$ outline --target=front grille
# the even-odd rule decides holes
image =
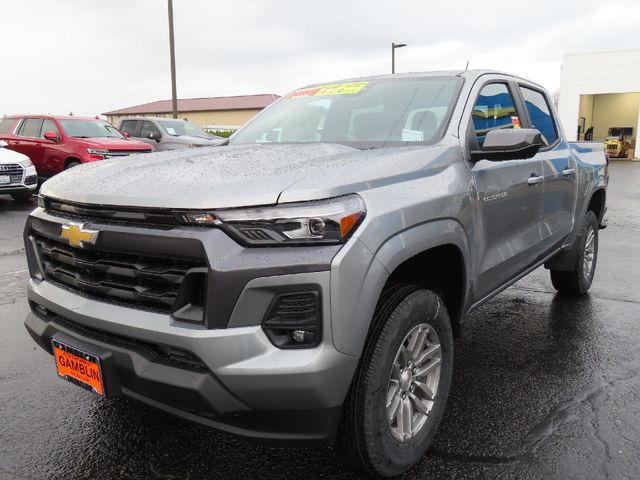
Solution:
[[[135,154],[145,153],[149,153],[152,151],[150,150],[108,150],[109,153],[105,156],[108,157],[114,157],[127,156]]]
[[[5,164],[0,166],[0,176],[10,176],[9,184],[18,184],[22,182],[24,169],[20,164]]]
[[[45,278],[53,283],[80,294],[96,299],[141,309],[165,313],[171,312],[183,280],[188,270],[207,266],[204,261],[141,255],[132,253],[121,253],[94,248],[82,249],[71,247],[65,243],[35,234],[34,238],[44,268]]]
[[[50,214],[67,218],[80,219],[84,221],[97,220],[103,223],[106,221],[111,223],[126,224],[134,224],[143,225],[147,228],[156,225],[164,226],[165,225],[178,225],[176,218],[172,212],[166,210],[149,208],[133,208],[83,204],[58,200],[51,198],[45,198],[45,211]]]
[[[0,175],[4,175],[17,176],[22,177],[24,169],[20,164],[7,164],[3,165],[0,165]]]

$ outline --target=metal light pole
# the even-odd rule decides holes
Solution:
[[[173,16],[173,0],[168,0],[168,8],[169,30],[170,52],[171,75],[172,89],[172,115],[174,119],[178,119],[177,99],[176,78],[175,55],[174,37]]]
[[[394,74],[395,72],[395,49],[397,48],[401,48],[406,46],[408,45],[403,43],[395,44],[397,43],[392,43],[392,64],[391,73]]]

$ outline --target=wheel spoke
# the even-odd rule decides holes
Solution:
[[[416,371],[414,375],[414,377],[420,377],[426,375],[440,365],[441,361],[439,358],[433,358],[432,361],[425,365],[420,366]]]
[[[440,345],[432,345],[427,348],[415,361],[415,365],[417,366],[421,366],[426,360],[434,356],[434,354],[438,353],[440,350]]]
[[[417,336],[417,340],[411,352],[412,353],[411,358],[415,362],[418,357],[423,347],[426,339],[429,332],[429,328],[425,328],[418,332]]]
[[[386,405],[388,407],[390,406],[393,399],[399,391],[401,389],[397,380],[391,380],[391,388],[389,388],[387,396],[387,400]]]
[[[434,400],[435,396],[435,393],[431,390],[427,384],[422,382],[414,381],[414,385],[420,390],[424,393],[428,400]]]
[[[397,418],[401,413],[402,409],[400,408],[402,399],[399,391],[392,399],[387,409],[388,421],[392,421]],[[398,418],[398,425],[400,425],[401,418]]]
[[[413,421],[413,409],[412,404],[409,397],[405,397],[402,401],[402,409],[401,407],[402,415],[402,431],[406,438],[411,438],[413,431],[412,432]]]
[[[428,415],[430,410],[417,396],[412,393],[409,396],[410,400],[411,398],[412,403],[419,412],[425,415]]]

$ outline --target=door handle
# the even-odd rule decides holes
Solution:
[[[527,179],[527,183],[530,185],[535,185],[539,184],[543,182],[543,176],[535,176],[533,175]]]
[[[563,176],[569,176],[575,174],[575,169],[571,168],[567,168],[562,171]]]

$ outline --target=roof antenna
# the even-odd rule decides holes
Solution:
[[[469,60],[467,60],[465,68],[465,71],[469,70],[468,69],[469,64]]]

